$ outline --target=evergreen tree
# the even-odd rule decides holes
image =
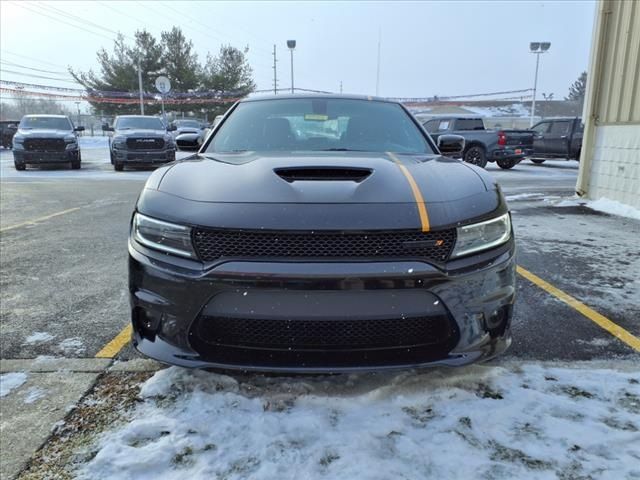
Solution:
[[[193,51],[193,45],[191,41],[186,39],[180,28],[174,26],[170,32],[162,32],[161,36],[162,40],[162,66],[172,84],[172,88],[179,92],[187,92],[195,89],[199,87],[200,67],[198,63],[197,56]]]
[[[569,95],[564,100],[578,102],[581,104],[583,103],[586,91],[587,73],[586,71],[581,73],[577,80],[570,86],[569,91]]]

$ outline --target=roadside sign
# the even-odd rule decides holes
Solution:
[[[160,76],[156,78],[155,85],[157,90],[162,94],[166,94],[171,90],[171,86],[170,81],[166,76]]]

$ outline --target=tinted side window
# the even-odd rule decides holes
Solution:
[[[455,122],[455,130],[485,130],[484,125],[482,119],[456,119]]]
[[[550,122],[542,122],[532,127],[531,131],[532,130],[540,134],[546,133],[548,130]]]
[[[439,120],[429,120],[423,124],[424,128],[430,133],[434,133],[438,130]]]
[[[550,133],[552,134],[561,135],[565,135],[569,133],[570,122],[568,121],[554,121],[551,126]]]

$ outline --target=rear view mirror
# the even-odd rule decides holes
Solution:
[[[438,137],[437,144],[440,153],[444,156],[455,158],[461,158],[464,150],[465,144],[465,140],[463,136],[457,135],[452,135],[446,134]]]
[[[85,130],[85,127],[83,126],[78,126],[74,128],[75,133],[76,132],[80,132]]]

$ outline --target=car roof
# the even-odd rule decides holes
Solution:
[[[271,95],[263,95],[252,97],[248,97],[240,100],[241,103],[261,101],[272,100],[303,99],[320,99],[318,100],[335,99],[359,100],[366,101],[373,101],[398,104],[401,103],[397,101],[379,97],[362,95],[342,94],[337,94],[329,93],[325,94],[319,93],[307,93],[305,94],[293,94]]]
[[[66,115],[52,114],[26,114],[28,115],[24,115],[24,117],[30,117],[28,118],[35,117],[41,117],[60,118],[70,118]]]
[[[118,118],[152,118],[162,120],[162,118],[158,116],[150,115],[119,115],[115,117]]]

